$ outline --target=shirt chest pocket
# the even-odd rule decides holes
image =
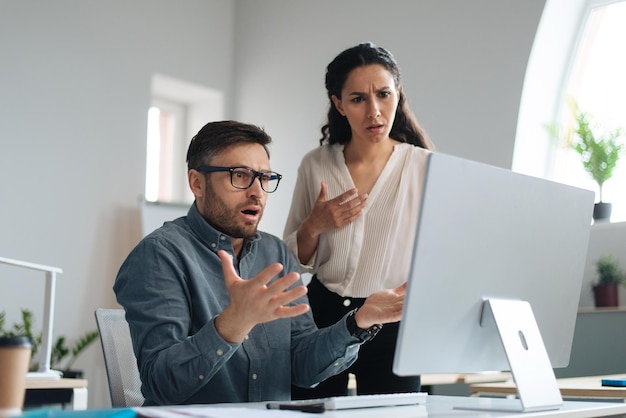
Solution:
[[[281,319],[262,324],[263,331],[269,347],[273,349],[284,350],[290,350],[290,339],[291,341],[290,322],[288,319]]]

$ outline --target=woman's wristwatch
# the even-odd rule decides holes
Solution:
[[[377,334],[382,328],[383,324],[375,324],[370,327],[366,329],[359,328],[356,322],[355,315],[358,309],[358,308],[349,312],[346,321],[347,328],[351,335],[352,336],[359,339],[362,342],[366,342],[374,338]]]

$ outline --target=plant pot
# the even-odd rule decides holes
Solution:
[[[615,283],[610,283],[608,284],[599,284],[594,286],[593,289],[595,304],[596,307],[615,307],[619,306],[618,295],[618,285]]]
[[[612,207],[612,203],[600,202],[594,204],[593,219],[596,220],[602,220],[609,219],[611,215]]]

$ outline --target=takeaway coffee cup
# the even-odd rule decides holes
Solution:
[[[25,395],[26,377],[29,367],[31,356],[32,345],[28,337],[0,337],[0,417],[7,417],[19,415],[22,413]]]

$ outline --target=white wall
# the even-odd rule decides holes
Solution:
[[[58,277],[55,334],[74,338],[95,327],[93,312],[98,307],[117,307],[111,287],[121,262],[141,237],[138,199],[144,188],[146,125],[152,74],[157,72],[224,91],[227,98],[232,98],[233,32],[234,8],[231,0],[132,0],[85,1],[71,0],[40,1],[28,0],[2,0],[0,7],[0,256],[62,267],[64,273]],[[12,320],[17,318],[20,307],[32,309],[41,323],[41,305],[43,298],[43,275],[2,266],[0,270],[0,310],[5,310]],[[100,347],[94,344],[75,365],[85,370],[89,383],[89,407],[110,406]]]

